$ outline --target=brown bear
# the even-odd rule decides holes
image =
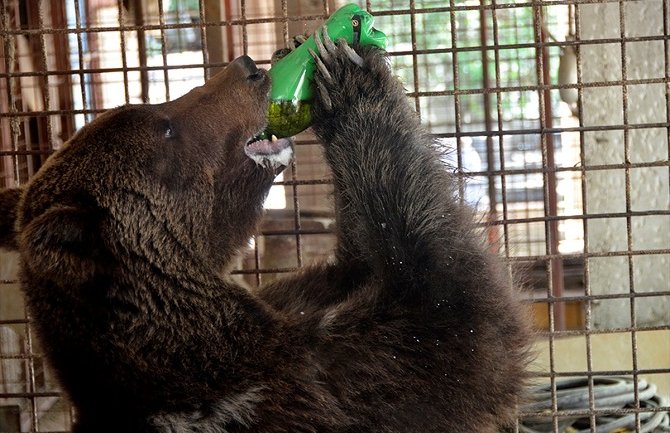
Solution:
[[[488,250],[456,191],[457,182],[409,104],[401,84],[392,76],[383,51],[320,40],[313,124],[334,176],[338,245],[333,258],[252,293],[227,278],[231,258],[253,233],[274,176],[287,162],[292,148],[288,140],[252,141],[265,128],[270,78],[246,56],[237,60],[203,86],[174,101],[157,105],[125,106],[105,113],[80,131],[52,157],[23,190],[3,192],[2,205],[11,220],[16,205],[16,224],[3,222],[2,245],[19,249],[22,260],[22,284],[45,352],[76,409],[75,433],[374,432],[493,432],[512,421],[524,383],[528,330],[523,310],[503,266]]]

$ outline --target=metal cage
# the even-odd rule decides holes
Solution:
[[[668,431],[670,380],[670,0],[368,0],[360,4],[375,16],[376,25],[390,36],[388,49],[395,73],[405,82],[407,94],[463,179],[460,195],[479,213],[482,231],[528,288],[528,301],[538,332],[532,401],[523,407],[515,430],[522,432]],[[246,53],[268,68],[273,50],[290,45],[292,37],[312,30],[342,3],[334,0],[65,0],[1,0],[0,63],[0,188],[25,184],[50,154],[78,129],[104,110],[126,103],[160,102],[173,99],[199,84],[236,57]],[[266,203],[267,215],[260,231],[240,257],[235,276],[252,286],[276,279],[328,254],[334,245],[330,177],[317,142],[309,131],[298,136],[295,160],[276,182]],[[0,251],[0,432],[64,432],[70,429],[74,415],[43,359],[16,281],[17,256]]]

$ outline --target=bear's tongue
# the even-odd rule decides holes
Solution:
[[[245,145],[244,149],[246,154],[259,165],[266,166],[276,166],[281,165],[286,166],[290,162],[292,155],[291,140],[283,138],[278,139],[274,136],[272,140],[263,139],[257,140],[252,140]]]
[[[247,152],[251,152],[255,154],[262,154],[267,155],[279,152],[288,144],[288,140],[282,139],[272,136],[272,140],[264,139],[252,139],[245,145]]]

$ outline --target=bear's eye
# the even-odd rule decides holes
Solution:
[[[163,129],[164,137],[167,138],[174,138],[176,135],[175,130],[173,126],[169,120],[166,120],[163,125]]]

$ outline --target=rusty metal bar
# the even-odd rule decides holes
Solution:
[[[585,305],[585,317],[584,330],[586,349],[587,373],[593,374],[593,346],[591,336],[598,331],[593,329],[593,301],[590,284],[589,257],[584,257],[583,273],[585,297],[583,301]],[[580,153],[580,178],[581,182],[580,187],[582,207],[585,213],[588,208],[587,191],[586,186],[587,178],[585,142],[585,132],[579,131]],[[596,425],[594,383],[592,374],[588,379],[589,410],[591,414],[589,420],[591,431],[595,431]],[[574,24],[571,19],[569,23],[574,31],[574,40],[579,41],[581,36],[581,24],[579,7],[572,5],[568,5],[570,14],[574,19]],[[577,106],[579,126],[584,127],[583,113],[584,101],[583,88],[578,88]],[[582,72],[581,45],[576,45],[575,50],[577,74],[577,83],[582,84]],[[589,239],[588,222],[585,218],[582,223],[583,237],[583,253],[589,252]]]
[[[546,91],[539,91],[540,123],[541,134],[540,132],[543,166],[550,170],[543,174],[544,180],[544,196],[545,215],[550,217],[557,216],[556,181],[554,168],[553,145],[553,135],[547,133],[545,129],[551,129],[553,124],[550,93]],[[543,13],[541,6],[535,5],[533,9],[533,19],[536,42],[539,42],[540,47],[536,52],[536,72],[538,85],[550,82],[547,51],[543,45],[546,38],[545,34]],[[559,258],[549,259],[548,274],[549,278],[548,293],[550,297],[560,298],[563,294],[563,280],[562,263]],[[548,220],[545,224],[545,241],[548,255],[556,256],[558,251],[558,228],[556,223]],[[561,303],[549,304],[550,314],[554,321],[552,330],[565,330],[565,306]]]
[[[161,52],[163,67],[162,66],[165,94],[165,100],[170,101],[171,99],[170,94],[169,77],[169,73],[167,67],[168,63],[167,58],[167,50],[165,20],[163,2],[163,0],[158,0],[159,27],[160,27]]]
[[[240,0],[240,4],[242,21],[241,25],[242,27],[242,40],[243,54],[248,54],[248,25],[250,24],[246,19],[246,0]]]
[[[133,30],[137,30],[138,52],[139,67],[140,75],[141,99],[143,103],[149,103],[149,80],[147,64],[147,50],[145,29],[143,27],[144,19],[144,0],[135,1],[134,12],[134,17],[136,25],[138,25],[139,29],[130,29]]]
[[[637,354],[638,350],[637,339],[637,334],[634,328],[637,326],[636,307],[634,266],[632,256],[627,256],[628,265],[629,289],[632,295],[629,301],[632,355],[634,395],[634,402],[635,408],[640,409],[640,400],[637,367],[638,369],[638,359]],[[629,165],[631,160],[630,153],[630,136],[628,130],[624,130],[623,134],[624,142],[624,163],[627,165],[624,167],[625,181],[625,200],[626,212],[631,211],[631,186],[630,169]],[[625,18],[625,5],[624,0],[619,0],[619,21],[621,41],[621,77],[624,82],[627,78],[627,58],[626,60],[627,47],[626,42],[622,40],[626,33]],[[629,123],[628,104],[628,88],[626,84],[622,84],[623,124],[625,125]],[[627,247],[628,251],[633,250],[632,223],[632,216],[626,216],[626,231]],[[635,425],[636,431],[641,431],[641,420],[638,412],[635,412]]]
[[[84,63],[84,53],[82,35],[86,28],[82,29],[81,16],[82,12],[80,9],[79,0],[74,0],[76,29],[84,31],[76,33],[77,44],[78,62],[79,67],[78,72],[80,88],[84,118],[87,123],[90,119],[89,116],[91,113],[87,97],[85,72]]]
[[[419,90],[419,75],[417,47],[416,24],[416,14],[413,12],[416,8],[415,0],[409,0],[410,16],[411,43],[412,51],[411,49],[414,90],[418,94]],[[415,108],[420,118],[421,116],[421,107],[419,96],[415,96],[414,97]]]
[[[16,81],[11,78],[11,72],[15,65],[15,37],[12,37],[8,32],[11,27],[11,20],[7,8],[3,7],[0,10],[0,17],[2,21],[4,65],[7,72],[6,97],[9,114],[9,130],[8,134],[11,138],[11,150],[16,151],[19,149],[18,144],[18,139],[20,132],[20,127],[19,122],[15,115],[18,110],[15,96],[16,88]],[[14,172],[12,178],[7,179],[8,187],[12,187],[21,182],[19,170],[19,161],[17,155],[13,155],[12,161]]]
[[[125,19],[125,9],[122,0],[117,0],[117,6],[119,27],[120,45],[120,50],[122,62],[123,75],[124,87],[124,95],[126,104],[130,102],[129,85],[127,57],[126,50]]]
[[[458,60],[458,52],[452,51],[452,65],[454,106],[454,124],[456,143],[457,164],[458,174],[462,176],[463,172],[462,137],[461,132],[462,125],[460,93],[460,82]],[[449,0],[449,9],[451,41],[452,49],[456,48],[458,43],[457,30],[457,21],[455,1]],[[464,184],[459,185],[460,198],[464,199],[465,195]],[[415,88],[415,93],[419,93],[419,89]]]
[[[51,101],[49,85],[49,76],[47,75],[40,80],[40,84],[42,91],[42,96],[45,109],[49,109],[51,105]],[[40,54],[41,52],[40,62],[41,62],[40,66],[43,71],[48,72],[48,59],[45,35],[41,35],[39,38]],[[48,149],[51,145],[53,138],[53,127],[52,116],[46,116],[46,125],[48,141],[47,143],[40,143],[40,150]],[[44,11],[41,3],[38,7],[38,26],[41,28],[44,24]],[[40,165],[44,161],[40,160]]]
[[[491,98],[491,93],[483,93],[484,117],[484,123],[486,134],[486,163],[487,169],[489,208],[488,221],[497,221],[497,205],[496,178],[492,173],[495,171],[495,159],[494,154],[492,109]],[[482,8],[479,15],[480,21],[480,36],[482,67],[482,88],[487,89],[491,88],[490,79],[490,69],[487,44],[488,38],[486,14],[486,10]],[[491,225],[489,230],[488,237],[493,249],[497,250],[497,237],[493,229],[495,226]],[[499,85],[499,69],[496,69],[496,84]],[[484,6],[486,2],[485,0],[480,0],[480,5]],[[506,191],[502,188],[502,196],[506,197]],[[503,155],[500,159],[504,161],[504,154],[501,148],[501,155]],[[498,101],[501,93],[497,93]]]
[[[206,27],[201,25],[196,26],[200,29],[201,50],[203,57],[203,77],[206,82],[210,77],[209,58],[208,44],[206,32]],[[204,23],[206,21],[205,12],[205,5],[204,0],[198,0],[198,11],[200,23]]]

